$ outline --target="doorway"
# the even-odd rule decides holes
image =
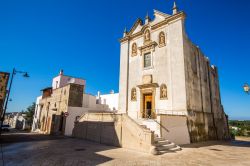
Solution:
[[[150,94],[144,94],[143,99],[143,118],[149,119],[153,119],[155,116],[153,108],[153,98],[152,93],[148,93]]]

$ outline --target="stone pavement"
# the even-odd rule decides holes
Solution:
[[[102,145],[84,140],[58,136],[49,136],[29,133],[21,132],[14,133],[7,133],[2,136],[1,140],[3,155],[3,160],[0,161],[0,166],[3,165],[4,160],[4,166],[75,166],[98,165],[115,165],[119,166],[124,165],[147,165],[158,166],[163,165],[184,166],[189,165],[214,166],[225,165],[229,166],[232,165],[236,166],[241,165],[250,166],[250,139],[244,139],[240,138],[241,141],[225,142],[210,142],[188,145],[184,147],[182,151],[174,153],[170,153],[158,156],[136,152],[122,148]]]

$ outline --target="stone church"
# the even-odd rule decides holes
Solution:
[[[174,3],[173,14],[168,14],[155,10],[153,20],[147,15],[145,20],[137,19],[132,27],[129,31],[124,31],[123,37],[120,41],[120,70],[119,93],[119,109],[120,113],[125,113],[137,123],[146,126],[155,133],[164,138],[179,144],[185,144],[202,141],[211,140],[220,140],[229,138],[227,118],[222,106],[220,92],[218,70],[203,53],[200,48],[190,41],[186,33],[185,24],[186,14],[178,9]]]
[[[117,113],[107,113],[103,112],[95,113],[87,113],[81,116],[75,124],[72,134],[72,136],[110,145],[126,148],[142,152],[151,153],[156,155],[181,150],[180,145],[209,140],[223,140],[229,138],[227,116],[224,112],[221,102],[219,83],[218,71],[216,67],[210,64],[209,60],[196,45],[191,42],[186,34],[184,25],[186,16],[184,12],[180,12],[174,4],[172,15],[166,14],[160,11],[154,10],[154,20],[147,15],[145,20],[137,19],[132,27],[129,31],[125,31],[120,41],[121,47],[120,56],[119,104]]]

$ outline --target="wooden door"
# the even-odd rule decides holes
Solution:
[[[144,114],[143,118],[147,118],[151,119],[153,116],[153,107],[152,98],[152,94],[145,94],[144,97],[144,109],[143,114]]]

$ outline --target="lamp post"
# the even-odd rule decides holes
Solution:
[[[29,76],[27,72],[19,71],[17,71],[14,67],[11,75],[10,83],[7,95],[5,102],[4,108],[3,111],[3,115],[1,121],[1,127],[3,124],[3,120],[4,122],[5,115],[7,108],[9,100],[11,90],[14,76],[18,73],[21,74],[23,74],[23,77],[28,78]],[[0,133],[1,135],[2,126],[0,129]]]
[[[245,93],[250,94],[250,88],[248,84],[246,82],[243,87],[244,92],[247,92]]]

